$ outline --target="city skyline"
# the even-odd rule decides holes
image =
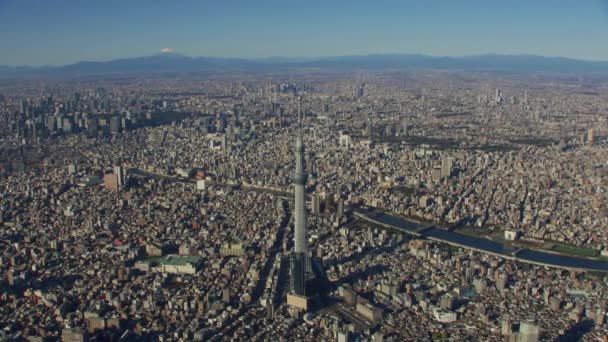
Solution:
[[[608,0],[467,1],[361,0],[303,1],[117,0],[0,0],[0,245],[0,341],[54,342],[123,341],[311,341],[346,342],[452,341],[608,341],[608,50],[603,33],[608,31]]]
[[[505,5],[475,1],[456,4],[444,1],[436,2],[431,6],[409,1],[402,2],[386,1],[370,4],[359,1],[349,2],[286,4],[272,0],[259,2],[253,7],[239,0],[219,3],[185,1],[177,5],[160,2],[150,4],[137,1],[126,3],[111,1],[84,4],[69,0],[48,3],[37,1],[20,2],[5,0],[0,2],[0,39],[5,47],[0,65],[62,65],[83,61],[99,61],[151,55],[163,52],[174,52],[191,56],[258,58],[275,56],[294,57],[342,56],[349,55],[418,53],[435,56],[466,56],[492,53],[501,54],[556,56],[589,60],[608,60],[608,49],[603,43],[603,29],[608,28],[608,6],[605,1],[563,2],[557,5],[547,1],[528,2],[518,1]]]

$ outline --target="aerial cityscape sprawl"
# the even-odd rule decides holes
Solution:
[[[165,78],[111,77],[73,81],[27,79],[0,82],[0,340],[62,341],[440,341],[608,341],[608,85],[600,80],[559,77],[497,77],[483,73],[431,72],[251,74],[178,79]]]

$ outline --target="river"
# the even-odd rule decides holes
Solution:
[[[367,220],[376,221],[384,225],[390,226],[398,230],[432,240],[451,244],[466,248],[528,263],[571,270],[608,272],[608,261],[581,258],[528,249],[518,249],[484,238],[468,236],[454,232],[432,227],[420,231],[421,224],[405,220],[395,216],[387,214],[381,214]],[[365,214],[359,217],[366,218]]]

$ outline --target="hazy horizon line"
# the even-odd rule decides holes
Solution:
[[[529,53],[507,53],[489,52],[473,54],[455,55],[443,54],[432,54],[420,52],[383,52],[352,54],[320,55],[303,56],[273,55],[252,57],[217,55],[190,55],[176,51],[162,51],[140,55],[128,56],[106,59],[80,60],[59,64],[0,64],[1,67],[20,68],[55,68],[68,66],[80,63],[100,63],[124,60],[150,57],[166,55],[172,55],[195,59],[196,58],[230,59],[248,61],[258,61],[270,59],[283,59],[306,60],[311,61],[330,58],[357,57],[382,56],[418,56],[434,58],[467,58],[493,56],[518,57],[558,58],[586,62],[608,62],[608,59],[601,59],[574,57],[559,55],[544,55]]]

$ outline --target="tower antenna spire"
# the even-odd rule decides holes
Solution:
[[[302,136],[302,114],[301,110],[302,98],[300,95],[298,98],[298,134],[301,139]]]

